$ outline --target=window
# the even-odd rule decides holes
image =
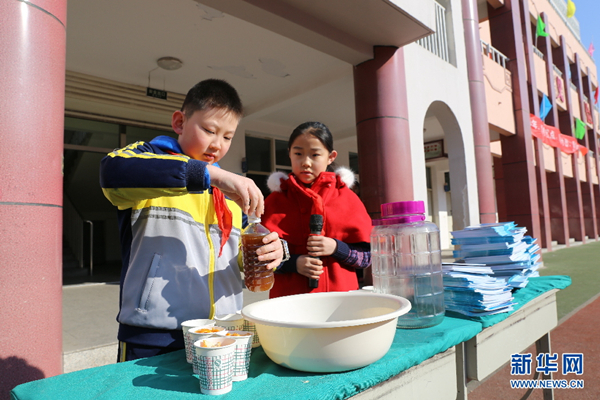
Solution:
[[[97,152],[108,153],[119,146],[119,125],[117,124],[67,117],[66,116],[64,124],[64,144],[66,149],[73,150],[87,150],[102,149]]]
[[[69,150],[93,152],[106,154],[116,149],[137,141],[150,141],[155,137],[161,135],[167,135],[177,139],[177,135],[173,131],[169,131],[105,122],[69,117],[65,117],[64,124],[64,146],[65,150]]]
[[[451,196],[450,177],[449,172],[445,172],[444,175],[444,191],[446,192],[447,204],[447,210],[448,216],[452,216],[452,205]]]
[[[269,175],[274,171],[291,172],[291,162],[288,155],[287,145],[287,141],[250,135],[246,135],[245,139],[246,151],[246,166],[245,171],[247,177],[253,180],[260,189],[265,197],[270,193],[266,183]]]
[[[359,165],[358,154],[353,152],[349,152],[349,164],[350,168],[356,175],[360,175],[359,169]]]

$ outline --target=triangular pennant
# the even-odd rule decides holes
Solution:
[[[586,133],[586,127],[583,121],[577,118],[575,118],[575,137],[580,140],[583,139]]]
[[[544,93],[543,96],[540,106],[540,120],[544,120],[552,108],[552,104],[548,98]]]
[[[545,30],[545,28],[546,26],[541,17],[541,15],[539,15],[537,20],[536,37],[537,38],[538,36],[543,37],[549,36],[548,35],[548,34]]]

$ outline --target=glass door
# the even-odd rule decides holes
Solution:
[[[82,283],[88,281],[119,281],[121,262],[117,210],[103,195],[99,182],[99,172],[100,162],[106,154],[128,143],[143,140],[149,141],[156,136],[170,133],[164,131],[69,117],[65,119],[64,137],[63,182],[63,284]]]

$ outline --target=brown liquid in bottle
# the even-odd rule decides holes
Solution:
[[[257,258],[256,250],[265,244],[261,241],[265,235],[249,234],[242,234],[242,242],[243,260],[245,280],[245,285],[247,289],[253,292],[260,292],[269,290],[273,287],[274,281],[274,275],[273,270],[267,269],[268,261],[259,261]]]

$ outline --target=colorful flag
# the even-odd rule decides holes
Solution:
[[[592,116],[590,104],[586,101],[584,104],[584,108],[586,121],[588,124],[593,125],[593,118]]]
[[[548,35],[548,34],[545,30],[545,28],[546,26],[541,17],[541,15],[538,15],[537,23],[536,36],[536,40],[538,36],[545,37],[549,36]]]
[[[591,42],[588,49],[588,53],[589,53],[592,58],[593,56],[593,54],[595,50],[595,48],[593,44],[593,42]]]
[[[599,95],[599,88],[597,87],[595,91],[594,98],[594,103],[596,104],[598,103]]]
[[[577,118],[575,118],[575,137],[580,140],[584,138],[586,132],[586,128],[585,123],[581,120]]]
[[[565,100],[564,93],[564,85],[563,81],[560,76],[556,75],[555,78],[556,85],[557,91],[556,99],[557,99],[562,102],[566,101]]]
[[[567,18],[570,18],[574,16],[576,9],[575,3],[571,0],[568,0],[567,5]]]
[[[543,121],[546,117],[552,108],[552,104],[548,98],[544,93],[543,96],[540,106],[540,119]]]

